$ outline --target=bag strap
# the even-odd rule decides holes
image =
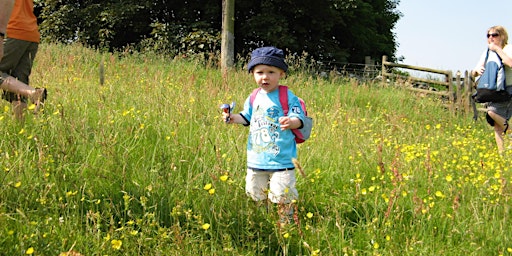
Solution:
[[[288,114],[289,109],[288,104],[288,87],[283,85],[279,85],[278,89],[279,91],[279,100],[283,110],[285,116],[289,115]],[[252,106],[255,99],[257,95],[261,89],[259,86],[258,88],[254,89],[250,96],[250,105]]]
[[[499,55],[499,54],[495,52],[496,55],[500,62],[500,67],[499,67],[500,69],[503,68],[503,63],[502,59]],[[484,66],[485,66],[488,60],[489,54],[490,50],[491,51],[488,47],[486,54],[485,60],[484,62]]]
[[[284,113],[284,117],[288,115],[289,108],[288,103],[288,88],[287,86],[279,85],[279,97],[280,103],[282,107]]]
[[[252,106],[255,99],[257,95],[261,89],[259,86],[258,88],[254,89],[250,96],[250,105]]]

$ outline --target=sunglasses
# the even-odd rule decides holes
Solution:
[[[487,38],[493,37],[497,37],[500,35],[497,33],[490,33],[492,34],[487,34]]]

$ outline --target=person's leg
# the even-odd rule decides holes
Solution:
[[[248,167],[246,178],[246,194],[251,197],[255,201],[261,201],[267,199],[269,179],[270,179],[270,172],[264,171],[255,171]]]
[[[29,84],[29,79],[32,69],[34,60],[37,53],[39,44],[37,43],[20,40],[12,39],[7,41],[5,47],[8,51],[7,55],[11,61],[7,62],[6,66],[2,67],[0,65],[0,70],[9,69],[9,74],[28,86]],[[15,118],[22,121],[24,112],[27,107],[27,98],[11,92],[7,92],[4,96],[7,100],[11,101],[12,106]],[[34,103],[38,108],[39,104]]]
[[[10,38],[6,38],[3,43],[4,47],[4,55],[0,62],[0,71],[16,77],[16,74],[13,74],[20,61],[30,44],[29,42],[21,40]]]
[[[12,108],[13,108],[13,112],[15,119],[20,121],[24,121],[24,112],[27,107],[27,103],[19,99],[20,100],[15,100],[11,102]]]
[[[2,77],[12,76],[19,79],[16,73],[16,68],[20,62],[23,57],[25,51],[29,44],[26,42],[16,39],[8,38],[3,41],[4,49],[4,56],[0,62],[0,72],[5,73]],[[2,98],[11,103],[13,110],[14,115],[16,119],[21,120],[23,117],[23,111],[26,106],[25,102],[23,102],[27,100],[25,98],[21,98],[18,94],[10,91],[8,87],[1,87],[2,83],[0,81],[0,89],[4,90]],[[26,84],[28,83],[22,78],[20,80]]]
[[[298,198],[298,192],[295,186],[296,182],[295,170],[287,170],[285,171],[274,172],[270,180],[270,186],[269,199],[274,203],[283,203],[287,204]]]
[[[38,43],[22,41],[22,46],[25,48],[17,66],[13,71],[13,76],[19,80],[27,85],[31,84],[30,83],[30,77],[33,65],[34,60],[37,53],[39,44]],[[27,107],[26,98],[20,98],[17,100],[12,102],[13,111],[15,116],[17,120],[23,120],[23,116],[24,112]],[[36,104],[36,108],[40,107],[40,104]],[[35,110],[36,113],[38,109]]]
[[[24,120],[24,112],[27,107],[27,103],[23,102],[20,98],[20,100],[16,100],[11,102],[11,107],[12,105],[13,112],[15,119],[22,121]]]
[[[293,218],[294,213],[293,208],[294,207],[293,203],[298,197],[298,192],[295,186],[296,182],[295,170],[289,170],[285,171],[274,172],[270,180],[270,186],[269,199],[274,203],[278,204],[278,213],[281,217],[281,223],[286,223],[290,222]]]
[[[503,117],[497,114],[493,111],[488,111],[487,114],[491,117],[494,122],[494,129],[495,139],[498,149],[500,153],[504,151],[504,135],[505,129],[508,124],[507,125],[507,120]]]
[[[37,55],[38,49],[39,44],[37,43],[22,41],[18,44],[21,45],[24,49],[21,56],[19,56],[18,62],[16,66],[11,71],[10,75],[16,78],[25,84],[30,85],[30,77],[35,57]]]
[[[33,88],[11,76],[3,72],[0,76],[0,89],[22,96],[26,97],[31,100],[32,103],[36,105],[35,113],[40,108],[46,98],[47,93],[45,88]],[[16,98],[12,100],[20,100]]]

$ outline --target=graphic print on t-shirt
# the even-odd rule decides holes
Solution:
[[[259,153],[264,152],[275,155],[279,153],[280,149],[275,142],[279,136],[279,124],[278,120],[279,114],[279,110],[274,106],[269,108],[265,110],[257,106],[254,110],[252,119],[251,130],[250,135],[251,133],[252,151]]]

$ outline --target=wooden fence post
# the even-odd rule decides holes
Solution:
[[[463,90],[464,92],[464,85],[462,84],[461,77],[461,72],[459,71],[456,72],[455,82],[456,88],[456,105],[457,105],[459,109],[463,110],[465,109],[464,99]]]
[[[382,55],[382,81],[395,78],[402,79],[406,79],[414,84],[436,84],[445,86],[448,91],[439,91],[421,88],[414,86],[408,86],[407,89],[420,92],[439,95],[448,99],[447,107],[452,113],[459,109],[464,109],[461,98],[464,98],[461,95],[463,91],[461,88],[460,73],[458,74],[457,81],[454,80],[452,71],[446,70],[441,70],[423,67],[388,62],[387,55]],[[421,77],[405,76],[399,73],[388,72],[387,68],[400,68],[432,73],[444,76],[444,80],[437,80]],[[458,84],[454,87],[454,82]]]
[[[449,97],[450,105],[450,109],[452,112],[453,113],[455,109],[455,92],[453,88],[453,75],[451,71],[449,71],[448,75],[447,73],[448,85]]]
[[[388,81],[386,80],[386,74],[387,76],[386,72],[386,68],[385,64],[387,61],[387,57],[388,56],[384,55],[382,57],[382,82]]]
[[[471,110],[471,98],[470,98],[472,93],[471,90],[471,82],[468,73],[467,69],[464,74],[464,82],[463,86],[464,90],[464,99],[465,101],[463,102],[464,106],[464,109],[465,113],[469,113]]]

